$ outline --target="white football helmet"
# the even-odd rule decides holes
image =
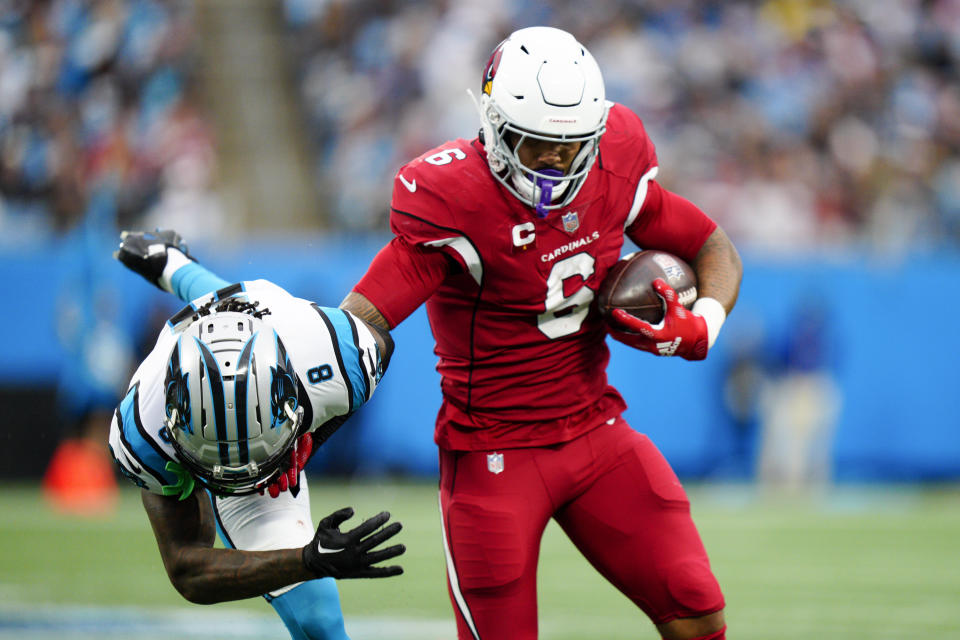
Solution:
[[[570,203],[581,188],[597,155],[599,140],[605,129],[608,111],[602,74],[592,55],[570,33],[550,27],[531,27],[516,31],[496,47],[485,67],[478,106],[481,120],[481,132],[490,168],[495,177],[515,196],[536,210],[540,216]],[[566,174],[561,176],[556,170],[536,171],[522,164],[516,151],[527,138],[565,142],[581,142],[582,146]],[[519,136],[516,145],[509,144],[507,133]]]
[[[298,396],[298,380],[285,347],[277,333],[261,319],[247,313],[225,311],[200,317],[183,329],[169,357],[165,381],[165,420],[171,441],[183,464],[200,483],[219,495],[244,495],[262,489],[281,472],[281,464],[297,438],[304,411]]]

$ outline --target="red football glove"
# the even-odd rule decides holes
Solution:
[[[310,457],[313,448],[312,435],[308,433],[299,437],[289,453],[288,467],[270,484],[266,488],[272,498],[278,497],[280,493],[297,486],[300,472],[302,471]]]
[[[652,325],[630,314],[622,309],[614,309],[611,316],[623,327],[623,331],[610,327],[609,333],[615,339],[630,346],[662,356],[671,356],[678,355],[688,360],[701,360],[706,357],[708,349],[708,332],[706,322],[702,316],[693,313],[678,302],[675,290],[662,279],[658,278],[653,283],[654,290],[667,303],[664,318],[658,325]]]

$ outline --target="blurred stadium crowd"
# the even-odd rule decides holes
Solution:
[[[112,205],[104,216],[121,227],[164,218],[181,204],[194,208],[199,199],[188,194],[209,187],[214,158],[211,134],[191,93],[190,68],[195,37],[189,2],[150,0],[12,0],[0,5],[0,244],[19,245],[73,228],[86,215],[95,194],[107,194]]]
[[[446,139],[473,136],[478,119],[465,89],[478,90],[485,57],[502,36],[520,25],[547,24],[571,30],[588,46],[604,70],[609,98],[630,106],[643,117],[661,158],[661,180],[701,205],[745,248],[776,253],[856,246],[884,252],[957,245],[960,240],[960,6],[959,0],[780,0],[758,1],[630,0],[572,1],[443,0],[382,2],[371,0],[286,0],[286,17],[300,71],[302,95],[317,143],[318,179],[331,195],[332,215],[340,227],[378,229],[384,227],[392,175],[401,163]]]
[[[473,136],[477,117],[465,89],[477,89],[484,58],[503,35],[520,25],[551,24],[574,32],[587,44],[604,68],[609,97],[640,112],[659,151],[663,182],[691,198],[718,219],[741,246],[765,253],[857,246],[888,253],[918,248],[956,247],[960,238],[960,0],[779,0],[735,2],[679,0],[556,2],[489,0],[283,0],[284,20],[310,138],[315,142],[317,186],[329,210],[317,212],[335,229],[384,230],[393,174],[401,163],[446,139]],[[0,233],[6,244],[69,228],[82,215],[91,193],[104,186],[114,193],[118,226],[142,225],[213,214],[214,141],[199,108],[190,73],[198,37],[193,3],[183,0],[10,0],[0,7]]]

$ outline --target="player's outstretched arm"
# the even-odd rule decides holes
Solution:
[[[379,550],[373,549],[399,532],[402,526],[396,522],[381,529],[390,514],[382,513],[365,521],[355,529],[345,534],[340,533],[338,527],[352,512],[344,517],[344,509],[322,520],[314,539],[308,547],[327,558],[307,566],[307,548],[255,551],[214,548],[215,524],[211,503],[203,492],[195,492],[183,501],[142,491],[142,501],[151,523],[166,571],[174,587],[188,601],[204,604],[255,597],[291,584],[328,575],[341,578],[386,577],[402,573],[400,566],[374,567],[375,563],[398,556],[406,550],[402,544]]]
[[[338,306],[369,324],[385,331],[389,331],[391,328],[385,317],[382,314],[365,296],[357,292],[351,291]]]
[[[126,266],[162,290],[173,293],[186,303],[230,284],[202,266],[191,256],[183,239],[175,230],[157,230],[155,231],[123,231],[118,248],[114,253],[114,257]]]
[[[383,368],[387,368],[394,349],[394,342],[390,333],[390,325],[383,315],[364,295],[351,291],[344,299],[338,307],[347,311],[367,324],[377,342],[381,355]]]

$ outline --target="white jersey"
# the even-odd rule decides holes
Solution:
[[[184,472],[165,427],[165,396],[164,381],[168,358],[184,325],[189,324],[197,309],[210,301],[233,297],[259,303],[258,309],[269,309],[270,313],[261,317],[282,339],[300,383],[300,395],[310,400],[304,403],[304,421],[312,432],[332,420],[336,426],[370,398],[383,374],[383,366],[376,340],[365,324],[344,310],[324,307],[293,296],[278,286],[264,279],[232,285],[197,299],[171,318],[160,333],[156,345],[134,374],[127,393],[114,413],[109,439],[109,447],[123,474],[139,486],[159,495],[181,495],[192,484],[182,477]]]

